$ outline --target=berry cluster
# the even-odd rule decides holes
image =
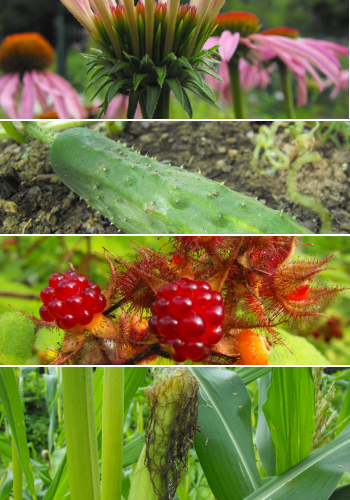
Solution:
[[[43,303],[39,311],[40,316],[44,321],[51,322],[55,320],[58,327],[63,329],[68,330],[78,325],[88,325],[93,319],[94,315],[102,312],[106,306],[106,299],[98,285],[89,281],[86,277],[72,270],[68,270],[63,273],[53,273],[49,279],[49,285],[41,290],[40,297]]]
[[[195,281],[185,278],[166,284],[157,291],[157,300],[151,305],[152,316],[149,321],[149,330],[158,336],[160,344],[168,346],[173,360],[181,362],[187,359],[198,362],[207,358],[210,352],[210,347],[220,341],[224,334],[223,323],[225,314],[222,295],[218,292],[212,290],[210,285],[204,281]]]

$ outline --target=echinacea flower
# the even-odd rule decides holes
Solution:
[[[215,19],[225,0],[190,0],[189,5],[181,5],[179,0],[158,1],[150,0],[139,1],[135,7],[133,0],[122,0],[119,5],[115,0],[60,0],[87,30],[101,49],[95,50],[93,55],[86,56],[90,75],[90,85],[94,85],[100,78],[104,78],[95,95],[108,86],[104,102],[101,108],[101,115],[106,113],[110,102],[118,93],[129,96],[128,118],[133,118],[139,103],[144,118],[168,118],[170,90],[191,117],[192,110],[187,91],[190,90],[208,103],[216,107],[214,93],[200,74],[208,73],[215,77],[212,55],[216,54],[214,47],[203,51],[203,46],[213,32]]]
[[[86,113],[75,90],[64,78],[47,70],[53,62],[54,52],[48,41],[38,33],[21,33],[7,36],[0,47],[0,68],[4,73],[0,78],[0,106],[4,109],[6,117],[13,119],[30,119],[34,117],[34,104],[38,103],[44,115],[51,111],[56,112],[58,118],[86,118]]]
[[[220,45],[219,53],[223,60],[227,62],[230,74],[232,90],[236,95],[237,103],[235,107],[236,117],[243,117],[238,75],[239,59],[244,58],[250,62],[256,61],[265,64],[276,62],[279,68],[288,114],[293,115],[293,101],[291,93],[288,70],[290,70],[297,80],[298,84],[298,106],[306,104],[307,96],[306,73],[310,74],[316,81],[321,92],[324,87],[318,71],[327,76],[338,88],[341,84],[342,69],[339,60],[340,56],[349,54],[348,48],[336,43],[306,38],[300,38],[297,30],[290,28],[282,27],[258,32],[260,27],[258,18],[253,14],[241,12],[233,12],[218,15],[216,19],[218,26],[214,36],[209,39],[204,48]]]

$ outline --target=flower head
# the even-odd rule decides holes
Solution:
[[[203,51],[203,46],[212,33],[214,27],[213,22],[225,0],[192,0],[189,4],[180,6],[179,0],[170,0],[166,2],[147,0],[134,4],[133,0],[125,0],[118,3],[114,0],[61,0],[89,32],[101,49],[91,56],[87,56],[88,72],[92,73],[91,86],[103,77],[107,77],[98,91],[108,85],[107,91],[101,114],[106,114],[109,103],[117,93],[129,96],[128,118],[133,118],[138,103],[140,103],[144,118],[161,117],[158,110],[165,104],[171,91],[187,112],[191,115],[192,111],[186,89],[193,91],[207,102],[215,106],[215,96],[201,76],[200,72],[211,73],[214,67],[211,61],[213,50]]]
[[[56,113],[58,118],[84,118],[86,113],[74,89],[65,79],[51,72],[47,69],[53,62],[53,49],[47,40],[41,35],[37,33],[23,33],[7,36],[0,46],[0,68],[5,74],[0,77],[0,105],[4,110],[7,117],[13,119],[29,119],[34,117],[34,105],[38,103],[44,115],[50,112]]]

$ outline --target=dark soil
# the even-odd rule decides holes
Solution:
[[[140,149],[142,154],[157,155],[157,160],[175,165],[184,165],[187,170],[196,171],[201,170],[202,174],[217,181],[225,181],[227,187],[258,199],[271,208],[287,211],[312,232],[318,233],[320,226],[319,218],[314,212],[292,203],[286,192],[287,170],[280,170],[268,176],[263,176],[253,171],[251,163],[254,146],[253,133],[257,133],[261,122],[238,122],[172,121],[156,122],[133,121],[127,122],[123,132],[112,137]],[[36,141],[19,145],[11,140],[2,140],[0,146],[0,233],[5,234],[114,234],[119,232],[117,228],[67,188],[53,172],[49,158],[49,147]],[[350,169],[349,154],[344,150],[338,150],[331,141],[324,144],[318,139],[315,148],[325,160],[324,164],[306,164],[298,172],[298,190],[317,199],[329,209],[332,215],[332,233],[350,233]],[[291,138],[280,128],[277,138],[278,142],[290,142]],[[93,122],[89,128],[101,128],[101,123]]]

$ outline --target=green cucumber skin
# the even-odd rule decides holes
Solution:
[[[178,167],[170,167],[150,158],[142,156],[137,152],[88,129],[82,128],[73,128],[60,133],[51,146],[50,157],[54,171],[65,184],[118,227],[127,233],[140,234],[311,234],[308,230],[299,224],[287,214],[270,209],[254,199],[233,191],[198,174],[192,173]]]

